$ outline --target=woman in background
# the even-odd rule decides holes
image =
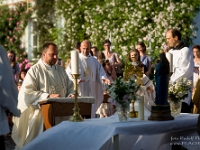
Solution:
[[[196,114],[196,113],[200,113],[200,96],[199,92],[200,88],[200,82],[199,77],[200,69],[199,71],[200,63],[200,45],[194,45],[192,49],[193,50],[194,60],[193,58],[194,62],[194,66],[193,79],[193,94],[192,94],[193,96],[192,97],[194,105],[193,109],[193,113]]]
[[[195,87],[199,77],[200,69],[199,70],[200,64],[200,45],[194,45],[192,49],[193,50],[194,60],[193,58],[194,62],[194,68],[193,79],[193,83],[194,87]]]
[[[147,67],[143,68],[146,69],[144,71],[146,76],[149,76],[151,72],[151,64],[152,58],[146,54],[146,45],[142,42],[138,42],[137,47],[138,52],[139,50],[140,57],[140,61]]]
[[[111,46],[111,42],[107,39],[103,42],[104,50],[103,52],[105,56],[106,61],[107,60],[109,60],[110,64],[111,65],[115,68],[117,76],[121,76],[121,72],[120,68],[122,65],[121,61],[118,54],[116,52],[112,52],[110,48]]]
[[[7,53],[8,59],[9,59],[12,70],[16,84],[17,83],[19,82],[19,77],[20,69],[19,65],[16,61],[16,53],[12,50],[8,50]]]

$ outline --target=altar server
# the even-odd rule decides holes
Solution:
[[[95,113],[96,111],[103,101],[103,91],[102,82],[108,84],[111,82],[109,81],[111,80],[107,79],[106,74],[103,68],[104,67],[99,67],[100,63],[97,60],[97,59],[90,55],[90,42],[86,40],[85,40],[81,43],[80,50],[81,48],[81,53],[79,53],[79,66],[80,78],[78,81],[78,91],[80,96],[93,96],[95,99],[95,104],[92,104],[92,110],[91,117],[94,118],[95,118]],[[72,81],[74,80],[71,74],[71,63],[66,70],[67,73],[69,77]]]
[[[69,79],[63,67],[56,64],[58,57],[58,50],[57,46],[53,43],[44,43],[42,53],[42,58],[33,66],[28,71],[24,80],[18,96],[18,107],[21,111],[21,115],[20,118],[16,117],[13,119],[14,125],[12,135],[12,137],[16,145],[16,149],[21,149],[25,145],[31,141],[41,133],[43,132],[43,119],[40,106],[38,104],[38,100],[43,100],[49,98],[55,98],[69,96],[73,91],[73,85]]]
[[[168,51],[173,55],[173,73],[170,79],[170,82],[174,83],[175,82],[180,78],[182,77],[191,80],[193,80],[193,73],[194,67],[193,54],[191,50],[181,41],[181,33],[176,29],[169,29],[166,34],[166,40],[169,47],[171,47],[172,48]],[[191,113],[191,104],[190,106],[191,100],[191,95],[192,97],[191,91],[188,91],[188,97],[182,100],[182,107],[181,112],[187,113]]]

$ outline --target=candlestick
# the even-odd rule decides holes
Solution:
[[[138,111],[135,111],[134,105],[135,101],[133,100],[132,99],[130,106],[131,107],[130,110],[129,117],[132,118],[137,118],[138,116]]]
[[[173,55],[171,53],[167,52],[165,53],[166,55],[167,60],[168,58],[170,69],[171,74],[173,71]]]
[[[71,74],[79,74],[79,54],[77,50],[72,50],[71,53]]]
[[[144,96],[137,96],[139,97],[138,104],[139,108],[138,106],[138,119],[140,120],[144,120]]]
[[[77,80],[80,75],[81,74],[72,74],[72,75],[74,79],[74,89],[75,95],[74,102],[74,106],[73,110],[74,112],[73,116],[70,117],[69,121],[75,122],[79,122],[83,121],[83,119],[81,115],[79,115],[78,100],[78,91],[77,84]]]

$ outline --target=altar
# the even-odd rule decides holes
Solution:
[[[170,144],[178,144],[190,149],[195,150],[199,150],[200,142],[200,138],[196,132],[197,126],[198,114],[182,114],[173,120],[167,121],[148,121],[146,114],[145,120],[131,119],[124,122],[120,122],[116,113],[112,116],[107,118],[99,119],[87,119],[82,122],[73,122],[65,121],[46,131],[36,138],[30,143],[24,146],[21,150],[42,150],[44,149],[53,150],[57,149],[62,150],[105,150],[116,149],[113,147],[117,144],[119,149],[122,150],[170,150]]]

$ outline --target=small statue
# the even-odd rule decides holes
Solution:
[[[165,51],[160,51],[160,56],[159,54],[160,59],[159,62],[156,67],[155,79],[156,85],[155,89],[156,91],[156,99],[155,101],[156,105],[169,105],[168,102],[168,90],[169,78],[170,72],[169,63],[164,52]]]

